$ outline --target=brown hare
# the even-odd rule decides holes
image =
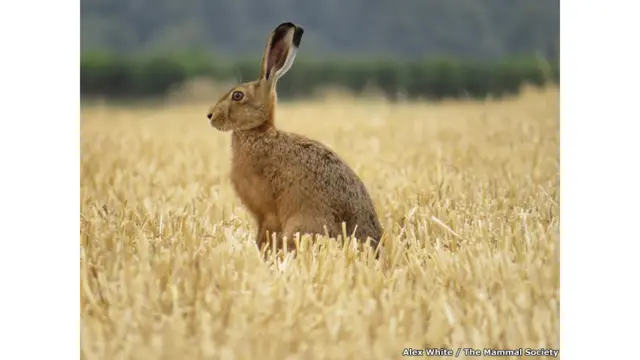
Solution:
[[[290,68],[293,62],[303,34],[303,28],[290,22],[280,24],[271,34],[264,50],[259,77],[256,81],[241,84],[233,88],[218,100],[208,113],[211,125],[220,131],[232,131],[232,159],[231,180],[236,193],[257,222],[257,244],[260,249],[270,245],[272,233],[287,238],[287,248],[295,249],[293,241],[295,234],[325,234],[325,228],[331,238],[342,234],[342,222],[346,223],[347,235],[355,234],[356,238],[363,241],[369,238],[376,247],[382,237],[382,230],[371,198],[363,183],[351,168],[335,153],[323,144],[299,135],[278,130],[273,123],[277,100],[276,83]]]

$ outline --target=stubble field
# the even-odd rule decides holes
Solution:
[[[300,133],[328,144],[351,165],[369,188],[385,231],[381,260],[324,238],[312,245],[305,236],[299,256],[262,260],[253,241],[255,226],[233,191],[230,180],[230,133],[221,133],[210,127],[205,116],[210,104],[173,105],[133,108],[93,106],[82,109],[81,136],[81,325],[82,359],[400,359],[404,348],[535,348],[559,348],[559,92],[555,90],[529,91],[515,99],[497,101],[395,104],[378,101],[339,99],[281,104],[275,120],[281,129]]]

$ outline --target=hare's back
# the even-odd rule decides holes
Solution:
[[[337,190],[330,192],[342,198],[344,194],[349,194],[353,192],[359,193],[366,190],[361,180],[349,165],[335,152],[320,142],[310,139],[295,135],[290,135],[288,143],[284,150],[289,154],[282,159],[286,159],[290,166],[290,170],[296,173],[296,178],[302,181],[313,183],[314,191],[331,190]]]
[[[282,184],[288,184],[289,188],[284,190],[308,200],[309,206],[326,209],[338,221],[345,221],[349,223],[357,223],[359,228],[371,228],[369,236],[374,237],[380,228],[372,200],[364,184],[351,167],[336,153],[320,142],[293,134],[284,134],[278,150],[274,153],[281,169],[280,175],[284,178]]]

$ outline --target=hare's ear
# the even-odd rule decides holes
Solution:
[[[279,78],[287,72],[292,65],[304,31],[302,27],[295,25],[290,22],[286,22],[279,25],[272,33],[267,42],[262,60],[259,80],[264,80],[274,86]]]

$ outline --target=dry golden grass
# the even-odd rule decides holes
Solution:
[[[276,123],[283,129],[308,135],[331,146],[356,170],[369,188],[385,228],[385,249],[380,260],[324,239],[312,246],[308,242],[297,258],[261,260],[253,241],[254,223],[233,192],[228,176],[230,165],[230,135],[210,128],[205,115],[209,104],[160,106],[134,109],[95,107],[82,109],[81,160],[81,310],[82,359],[400,359],[405,347],[559,348],[559,94],[557,90],[530,91],[516,99],[499,101],[396,104],[352,100],[281,104]]]

